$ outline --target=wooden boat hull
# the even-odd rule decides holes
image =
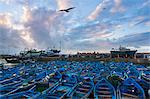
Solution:
[[[48,93],[47,98],[55,98],[57,99],[66,98],[64,97],[69,98],[70,97],[69,94],[76,86],[77,84],[77,80],[75,76],[70,76],[72,77],[64,75],[62,76],[62,80],[59,84],[59,85],[56,86],[56,87],[49,91],[49,95]]]
[[[129,98],[138,99],[145,99],[145,94],[143,88],[133,79],[131,78],[129,78],[125,80],[121,86],[120,84],[118,91],[119,89],[119,93],[120,99],[128,99],[126,98],[131,99]]]
[[[31,88],[35,88],[33,87],[36,85],[32,84],[27,86],[20,88],[22,87],[17,88],[6,94],[1,97],[5,99],[6,97],[6,99],[9,98],[7,99],[11,98],[15,98],[19,96],[24,94],[29,91],[33,89]]]
[[[50,90],[54,89],[57,85],[58,87],[58,85],[62,78],[62,75],[58,72],[53,73],[49,74],[50,78],[49,77],[48,81],[44,82],[45,81],[37,83],[35,87],[31,90],[33,94],[34,93],[37,95],[33,96],[30,97],[35,98],[42,97],[42,98],[46,96]],[[39,93],[40,91],[40,95]]]
[[[94,95],[95,99],[116,99],[116,92],[114,87],[104,78],[103,78],[98,82],[97,83],[94,88]]]
[[[72,91],[71,98],[74,99],[79,99],[84,98],[88,98],[92,91],[93,91],[94,85],[94,83],[91,79],[87,78],[89,79],[85,79],[81,82],[80,82],[73,92]]]

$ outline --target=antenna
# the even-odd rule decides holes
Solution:
[[[53,47],[53,51],[55,48],[55,44]]]
[[[60,52],[61,50],[61,40],[60,42]]]

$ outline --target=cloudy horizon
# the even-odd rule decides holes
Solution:
[[[76,53],[77,51],[90,52],[88,51],[95,52],[93,51],[104,52],[109,52],[113,48],[117,48],[121,45],[132,49],[136,49],[140,52],[150,52],[150,5],[150,0],[87,0],[27,0],[0,0],[0,53],[15,53],[26,48],[45,49],[54,47],[59,49],[61,41],[62,53]],[[59,10],[64,9],[70,8],[71,7],[76,7],[68,13],[59,11]]]

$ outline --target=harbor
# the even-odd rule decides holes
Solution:
[[[78,99],[83,98],[98,99],[102,98],[113,99],[129,99],[133,98],[138,99],[148,99],[150,96],[150,65],[146,64],[139,63],[135,63],[131,62],[132,59],[136,61],[135,56],[130,58],[126,57],[121,58],[115,55],[118,58],[112,58],[112,54],[110,58],[108,54],[87,54],[79,53],[72,55],[67,55],[67,57],[62,54],[59,54],[56,50],[57,54],[57,57],[55,53],[47,54],[35,54],[35,49],[34,52],[28,51],[29,53],[24,56],[10,56],[5,56],[1,59],[0,70],[1,77],[0,78],[0,99],[19,98],[31,98],[36,99],[40,98],[49,99],[60,99],[64,98],[71,99]],[[99,55],[99,58],[93,55]],[[101,58],[100,55],[104,55]],[[19,54],[23,55],[23,53]]]
[[[150,99],[150,0],[0,0],[0,99]]]
[[[65,61],[50,61],[46,63],[42,62],[28,63],[21,63],[19,64],[14,67],[4,68],[1,64],[1,76],[0,83],[1,91],[0,95],[1,99],[10,98],[35,98],[35,99],[40,97],[49,99],[56,98],[91,98],[95,99],[100,98],[110,98],[114,99],[129,98],[127,99],[133,98],[137,98],[144,99],[149,97],[149,83],[150,85],[149,69],[144,66],[140,65],[134,65],[133,63],[117,62],[119,63],[113,62],[104,63],[98,62],[91,62],[85,61],[79,62],[71,61],[73,62]]]

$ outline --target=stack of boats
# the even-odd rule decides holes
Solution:
[[[3,68],[4,63],[0,65],[0,99],[10,99],[14,98],[16,99],[25,98],[42,99],[40,98],[51,99],[69,98],[76,99],[84,98],[107,99],[141,99],[150,98],[150,80],[149,82],[150,76],[150,70],[144,66],[140,65],[135,65],[131,63],[119,62],[121,63],[109,62],[110,63],[90,62],[87,61],[83,62],[78,62],[72,61],[74,62],[62,61],[51,61],[47,63],[42,62],[28,63],[21,63],[18,65],[14,67],[7,68]],[[119,79],[116,85],[116,79],[110,79],[112,77],[118,77],[117,79]]]

